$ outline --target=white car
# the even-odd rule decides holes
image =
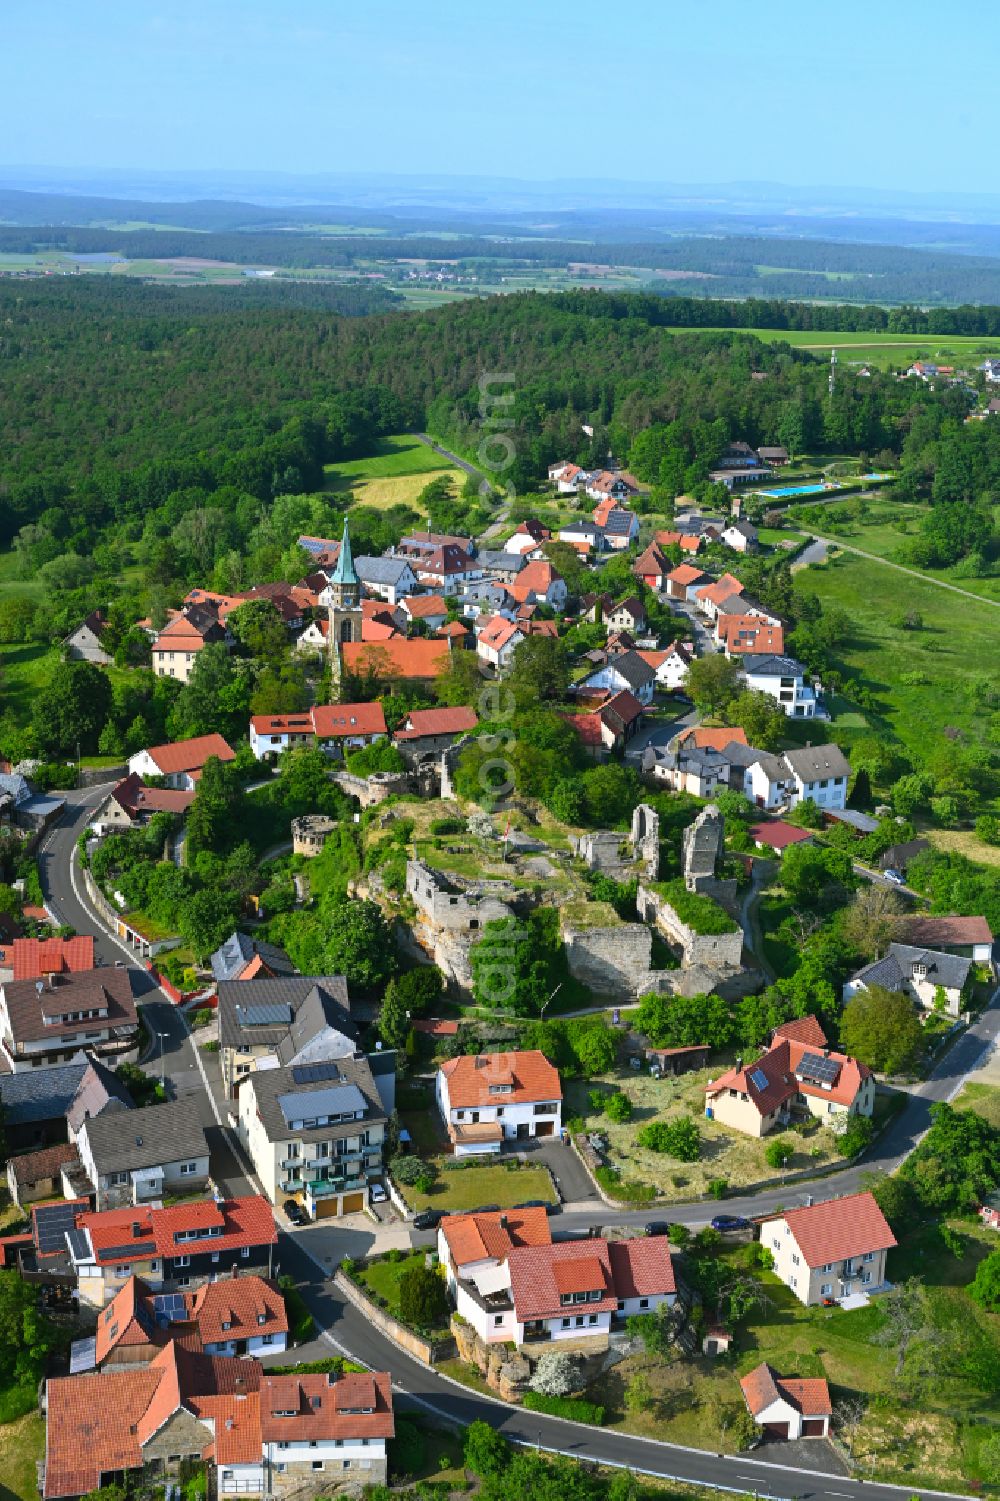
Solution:
[[[892,868],[887,868],[883,873],[884,880],[894,885],[905,886],[905,877],[898,869]]]
[[[373,1203],[381,1203],[386,1201],[387,1197],[385,1188],[379,1184],[373,1184],[370,1188],[370,1198]]]

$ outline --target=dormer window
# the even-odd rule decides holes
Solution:
[[[924,978],[927,974],[927,966],[925,962],[921,961],[914,961],[912,968],[912,973],[915,978]]]

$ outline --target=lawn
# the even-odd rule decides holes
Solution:
[[[981,1115],[994,1126],[1000,1128],[1000,1087],[984,1083],[966,1083],[954,1104],[956,1109],[968,1108]]]
[[[710,1078],[717,1077],[735,1060],[727,1057],[707,1069],[690,1072],[677,1078],[655,1079],[647,1073],[631,1072],[622,1077],[605,1076],[600,1080],[564,1081],[564,1116],[584,1118],[588,1130],[601,1130],[609,1139],[608,1162],[619,1169],[622,1181],[652,1185],[664,1199],[685,1200],[707,1194],[708,1181],[723,1177],[731,1187],[743,1187],[779,1176],[767,1163],[764,1155],[767,1142],[737,1133],[704,1116],[705,1086]],[[701,1146],[700,1160],[689,1164],[636,1145],[637,1130],[653,1120],[669,1121],[689,1117],[697,1121]],[[786,1168],[790,1172],[819,1168],[838,1158],[833,1133],[816,1127],[806,1136],[790,1128],[779,1134],[796,1148]],[[589,1095],[594,1088],[620,1089],[632,1100],[633,1116],[627,1123],[614,1123],[590,1104]]]
[[[1000,612],[992,605],[952,593],[868,560],[845,554],[795,574],[796,590],[817,595],[825,608],[842,607],[855,626],[851,639],[838,653],[848,674],[860,677],[880,701],[883,722],[899,740],[924,753],[929,738],[952,726],[976,735],[981,725],[981,712],[970,690],[980,680],[1000,646]],[[923,622],[921,630],[905,630],[898,622],[911,611],[918,612]],[[816,725],[808,726],[815,739]]]
[[[11,1423],[0,1426],[0,1501],[38,1501],[37,1462],[45,1457],[45,1421],[37,1412],[32,1412]]]
[[[405,1255],[400,1253],[398,1261],[388,1259],[393,1253],[386,1253],[385,1257],[370,1262],[356,1270],[357,1279],[371,1297],[385,1300],[385,1311],[393,1318],[400,1319],[400,1282],[403,1275],[409,1269],[424,1265],[426,1253],[422,1250],[417,1250]],[[439,1332],[443,1334],[446,1330],[446,1323]]]
[[[600,1377],[600,1400],[606,1405],[608,1426],[677,1443],[732,1453],[734,1446],[729,1428],[720,1425],[720,1416],[730,1421],[741,1400],[737,1379],[764,1360],[784,1375],[826,1376],[835,1402],[853,1393],[878,1400],[866,1413],[858,1449],[863,1474],[923,1487],[977,1481],[974,1452],[985,1429],[968,1427],[967,1418],[1000,1418],[1000,1397],[987,1375],[974,1384],[962,1375],[958,1361],[942,1359],[936,1376],[916,1403],[899,1398],[894,1347],[876,1341],[885,1320],[877,1302],[856,1311],[803,1307],[772,1273],[757,1273],[769,1301],[737,1333],[733,1362],[697,1357],[670,1362],[636,1354]],[[965,1241],[960,1258],[946,1250],[933,1223],[908,1235],[904,1247],[890,1253],[887,1272],[893,1282],[919,1274],[930,1295],[935,1327],[961,1332],[962,1341],[978,1346],[984,1370],[1000,1353],[1000,1317],[984,1313],[971,1302],[964,1290],[982,1256],[997,1243],[973,1221],[953,1222]],[[623,1399],[626,1382],[638,1368],[647,1376],[654,1397],[647,1411],[627,1413]],[[746,1252],[727,1246],[722,1257],[739,1265]]]
[[[402,1190],[410,1207],[418,1211],[426,1208],[443,1209],[453,1212],[474,1210],[486,1204],[495,1204],[504,1210],[529,1200],[541,1200],[553,1203],[558,1201],[548,1170],[542,1167],[505,1165],[506,1160],[487,1165],[439,1171],[437,1181],[428,1194],[408,1186]],[[435,1164],[441,1168],[441,1159]]]
[[[464,483],[466,476],[463,471],[451,465],[429,447],[410,435],[387,436],[379,441],[376,454],[324,466],[327,490],[338,492],[351,491],[355,502],[382,510],[401,503],[413,506],[422,489],[433,479],[441,475],[451,477],[456,492]]]
[[[975,862],[985,865],[1000,866],[1000,846],[986,844],[971,830],[947,830],[928,828],[921,831],[922,836],[927,838],[935,848],[947,851],[954,851]]]

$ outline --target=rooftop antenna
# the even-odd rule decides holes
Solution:
[[[832,398],[835,390],[837,359],[837,352],[836,347],[831,348],[830,371],[828,384],[829,394]]]

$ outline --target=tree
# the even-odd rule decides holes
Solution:
[[[853,1115],[849,1118],[846,1128],[837,1137],[837,1150],[840,1155],[849,1158],[858,1155],[869,1146],[874,1136],[874,1123],[869,1117]]]
[[[899,1175],[911,1188],[921,1207],[938,1213],[970,1211],[990,1197],[1000,1184],[1000,1131],[983,1117],[970,1110],[957,1110],[941,1102],[930,1107],[932,1126],[903,1165]]]
[[[770,1141],[765,1149],[765,1159],[768,1165],[777,1169],[783,1168],[794,1154],[794,1144],[787,1138],[775,1138]]]
[[[192,858],[202,851],[220,852],[229,846],[241,823],[238,813],[242,802],[240,779],[233,763],[223,763],[217,756],[211,756],[205,763],[187,819],[188,859]]]
[[[640,1413],[648,1410],[653,1404],[654,1399],[652,1389],[648,1378],[642,1370],[638,1370],[631,1375],[627,1383],[624,1396],[626,1408],[629,1412]]]
[[[630,1338],[640,1338],[647,1352],[651,1354],[663,1356],[668,1353],[672,1337],[666,1314],[666,1306],[662,1304],[659,1311],[635,1314],[626,1317],[626,1331]]]
[[[801,843],[785,849],[781,862],[781,883],[792,902],[813,909],[838,905],[854,887],[853,863],[849,853],[834,848],[824,848],[808,843]]]
[[[33,727],[43,750],[53,753],[72,753],[79,746],[82,752],[95,752],[100,733],[111,711],[112,693],[110,681],[105,671],[95,664],[84,661],[62,662],[56,667],[46,688],[35,696],[32,711]]]
[[[512,1450],[506,1438],[490,1424],[476,1419],[464,1430],[463,1455],[465,1468],[480,1476],[500,1475],[508,1466],[512,1457]]]
[[[393,1437],[389,1442],[388,1450],[391,1470],[394,1476],[412,1477],[422,1469],[426,1461],[426,1440],[424,1432],[412,1421],[399,1417],[395,1420]]]
[[[652,1122],[638,1130],[636,1141],[640,1148],[666,1154],[684,1162],[697,1161],[700,1155],[700,1137],[697,1124],[690,1118],[683,1117],[669,1122]]]
[[[477,652],[456,648],[450,653],[447,669],[435,682],[435,692],[439,703],[449,706],[470,706],[478,708],[485,685]]]
[[[233,893],[223,890],[206,888],[191,895],[182,906],[179,925],[181,934],[191,945],[200,961],[206,959],[234,930],[239,914],[239,902]]]
[[[326,972],[344,974],[350,987],[370,991],[390,976],[396,966],[395,947],[391,932],[380,907],[375,902],[344,897],[324,908],[324,917],[330,922],[325,947]]]
[[[36,1285],[25,1283],[17,1271],[0,1271],[0,1390],[4,1391],[8,1399],[6,1410],[10,1411],[8,1388],[29,1387],[31,1402],[33,1406],[37,1383],[45,1368],[48,1356],[58,1343],[57,1331],[41,1311],[40,1290]]]
[[[584,1077],[593,1077],[605,1073],[614,1066],[617,1054],[618,1039],[613,1029],[600,1019],[580,1019],[568,1025],[568,1042]]]
[[[589,769],[578,779],[583,796],[583,810],[586,821],[592,826],[613,827],[623,822],[630,816],[637,802],[641,800],[639,780],[634,770],[610,762]]]
[[[739,663],[719,653],[713,653],[691,661],[685,682],[685,691],[699,710],[715,715],[725,710],[738,695],[742,672]]]
[[[147,632],[139,626],[133,626],[124,635],[115,652],[115,661],[117,666],[125,668],[143,666],[148,666],[151,662],[151,654],[152,642]]]
[[[979,1447],[977,1461],[979,1471],[986,1483],[995,1487],[1000,1484],[1000,1433],[992,1433],[982,1441]]]
[[[884,954],[891,939],[896,920],[905,908],[898,893],[882,882],[866,881],[861,884],[850,903],[839,916],[840,932],[855,954],[864,959],[873,960]]]
[[[400,1313],[404,1322],[418,1328],[424,1329],[438,1327],[443,1323],[447,1313],[447,1299],[444,1279],[437,1270],[419,1263],[407,1268],[399,1278],[399,1299]]]
[[[288,635],[281,617],[275,605],[268,599],[249,599],[228,614],[226,623],[233,635],[250,656],[270,662],[278,662],[288,654]]]
[[[653,993],[642,997],[634,1020],[635,1030],[648,1037],[654,1047],[695,1046],[703,1043],[713,1048],[725,1047],[734,1037],[734,1015],[727,1002],[716,994],[687,996],[680,994],[665,996]]]
[[[733,725],[739,726],[745,731],[749,744],[762,750],[775,750],[787,732],[787,721],[783,710],[772,696],[764,692],[747,690],[737,695],[728,706],[727,717]]]
[[[923,1044],[922,1028],[907,994],[889,991],[873,983],[867,989],[859,990],[845,1006],[841,1021],[840,1040],[845,1052],[879,1072],[900,1073],[913,1066],[921,1055]]]
[[[249,679],[245,676],[246,666],[239,673],[223,642],[210,642],[197,653],[190,679],[182,687],[167,717],[167,730],[172,739],[182,739],[218,731],[228,738],[237,739],[245,734],[250,711]]]
[[[569,680],[569,671],[565,644],[557,637],[536,635],[527,637],[515,647],[508,685],[512,690],[519,708],[534,706],[547,701],[560,701],[565,698]]]
[[[582,1384],[582,1377],[579,1361],[571,1355],[555,1351],[543,1353],[529,1383],[531,1390],[549,1396],[567,1396],[579,1390]]]
[[[630,1120],[633,1113],[633,1107],[630,1099],[623,1091],[618,1091],[607,1097],[604,1110],[609,1120],[618,1123],[622,1123]]]
[[[486,922],[480,940],[472,948],[470,958],[473,980],[473,994],[477,1004],[493,1009],[511,1010],[517,1016],[537,1016],[562,978],[564,961],[558,927],[558,913],[553,908],[539,908],[524,919],[511,917]]]

